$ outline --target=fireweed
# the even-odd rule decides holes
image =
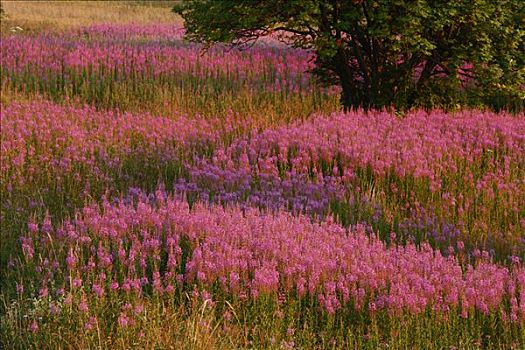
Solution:
[[[271,38],[246,51],[228,50],[218,45],[201,55],[202,46],[183,42],[181,28],[166,25],[136,26],[97,25],[59,34],[7,35],[1,37],[2,116],[1,141],[1,316],[2,342],[13,345],[58,344],[72,332],[86,334],[79,344],[111,348],[139,343],[146,338],[158,340],[168,315],[197,313],[189,328],[203,331],[193,341],[221,326],[226,335],[248,333],[243,347],[345,346],[349,348],[411,347],[446,346],[518,348],[524,342],[523,327],[525,320],[525,172],[525,117],[468,110],[459,113],[413,111],[400,118],[386,112],[335,113],[335,91],[323,91],[309,73],[313,56],[309,51],[287,49]],[[38,98],[30,102],[18,102],[18,97],[32,97],[33,92],[65,103],[61,105]],[[256,331],[272,334],[265,342],[255,340]],[[346,343],[346,336],[359,338],[356,343]],[[305,121],[312,111],[325,112]],[[394,344],[404,330],[405,340]],[[204,316],[209,308],[216,318]],[[301,343],[300,333],[310,338]]]
[[[250,206],[272,211],[283,209],[292,213],[301,213],[317,219],[322,219],[329,215],[337,215],[338,221],[348,225],[361,223],[368,224],[377,229],[380,237],[389,242],[392,230],[398,232],[399,236],[414,243],[426,240],[448,252],[460,238],[460,228],[439,217],[434,213],[426,211],[424,207],[409,209],[394,228],[382,206],[350,183],[345,183],[340,176],[318,176],[312,179],[305,173],[285,172],[283,176],[253,172],[248,168],[223,168],[202,160],[198,165],[188,167],[188,179],[180,178],[174,186],[175,193],[183,196],[191,203],[198,200],[226,205],[238,203],[244,208]]]
[[[472,248],[494,249],[503,260],[509,255],[523,254],[523,207],[519,205],[525,195],[522,169],[524,148],[522,119],[498,114],[467,112],[455,115],[415,113],[400,120],[387,113],[375,113],[365,117],[358,113],[318,117],[306,122],[263,132],[235,141],[223,151],[219,144],[238,133],[234,129],[235,121],[190,119],[181,116],[171,119],[142,114],[96,111],[92,108],[61,106],[40,100],[30,103],[12,103],[3,108],[2,151],[3,215],[19,207],[18,199],[24,198],[24,207],[46,211],[57,199],[54,193],[71,193],[59,202],[77,200],[71,208],[81,205],[86,198],[96,198],[108,191],[125,191],[131,185],[151,190],[160,182],[177,184],[175,190],[186,193],[189,199],[208,200],[225,204],[237,202],[275,210],[281,208],[323,217],[331,213],[346,225],[365,221],[379,230],[383,239],[388,240],[391,231],[397,232],[401,242],[414,236],[418,242],[426,240],[445,251],[460,238]],[[254,128],[248,124],[244,133]],[[37,184],[38,193],[31,189]]]
[[[87,205],[74,218],[54,227],[47,218],[41,222],[30,221],[27,232],[21,239],[23,257],[10,271],[22,296],[42,296],[51,303],[65,300],[80,312],[93,316],[114,300],[132,300],[135,306],[150,298],[170,298],[185,291],[212,303],[224,299],[242,305],[254,300],[303,299],[316,306],[320,315],[341,313],[374,315],[382,312],[391,316],[428,314],[457,315],[463,318],[496,316],[517,326],[525,321],[525,269],[517,257],[508,267],[491,262],[488,252],[480,252],[479,257],[471,263],[466,262],[460,246],[458,256],[445,256],[425,243],[418,247],[412,244],[398,245],[393,237],[392,243],[386,244],[361,224],[347,229],[329,219],[321,223],[312,222],[308,217],[281,212],[266,214],[252,208],[227,207],[195,203],[191,209],[186,201],[172,198],[159,189],[153,196],[135,190],[131,197],[112,203],[105,201],[100,205]],[[119,318],[120,327],[126,327],[133,319],[133,313],[124,311]]]
[[[73,89],[77,88],[76,84],[83,84],[79,80],[92,78],[101,80],[135,78],[156,78],[168,80],[189,75],[196,78],[222,78],[240,84],[247,82],[254,85],[266,86],[270,90],[284,89],[294,93],[309,88],[309,76],[302,73],[309,68],[308,63],[311,58],[308,54],[298,55],[293,51],[266,47],[253,49],[248,53],[215,48],[203,56],[195,45],[174,45],[151,43],[129,45],[101,42],[92,42],[84,43],[64,41],[60,38],[24,38],[13,37],[2,40],[3,49],[2,68],[9,74],[13,74],[14,79],[21,79],[25,76],[31,76],[44,81],[62,79],[61,83]],[[290,64],[284,65],[285,60]]]
[[[208,164],[190,166],[190,190],[194,192],[228,192],[242,197],[243,188],[230,187],[251,183],[261,189],[260,179],[271,179],[274,183],[303,177],[321,186],[326,179],[342,188],[350,189],[349,193],[361,193],[370,201],[381,206],[393,230],[403,233],[410,222],[427,221],[428,231],[421,239],[450,244],[460,238],[472,245],[497,250],[505,259],[508,254],[524,254],[525,204],[525,119],[508,115],[474,111],[465,111],[453,114],[436,111],[429,113],[417,110],[400,119],[387,112],[334,114],[330,116],[318,116],[308,121],[261,132],[235,142],[224,150],[218,148]],[[331,212],[344,220],[345,210]]]
[[[158,179],[169,170],[168,167],[181,162],[185,158],[191,157],[193,152],[206,152],[214,143],[219,141],[221,132],[210,122],[182,117],[170,118],[157,117],[147,114],[135,114],[112,111],[103,112],[87,106],[81,108],[57,105],[42,99],[28,103],[19,103],[15,102],[2,106],[2,156],[2,189],[9,193],[28,186],[38,187],[40,191],[46,191],[52,188],[62,191],[67,184],[84,188],[89,192],[90,188],[96,186],[106,189],[118,185],[119,181],[130,181],[133,176],[145,182],[148,177]],[[147,174],[150,169],[153,173]]]
[[[312,181],[303,174],[295,174],[283,179],[277,176],[265,175],[253,175],[250,169],[223,169],[208,162],[201,161],[199,165],[194,167],[189,167],[188,181],[183,178],[179,179],[175,186],[175,191],[186,196],[190,201],[195,199],[224,204],[241,203],[245,205],[274,210],[285,209],[295,213],[304,213],[313,215],[321,218],[327,215],[331,202],[343,200],[347,191],[337,179],[328,177],[319,181]]]
[[[101,107],[138,111],[147,110],[168,115],[172,110],[216,116],[225,114],[232,110],[241,113],[244,108],[251,115],[264,109],[271,110],[270,116],[260,113],[263,119],[281,118],[294,119],[306,116],[313,111],[336,110],[337,101],[336,92],[320,88],[308,72],[313,66],[311,53],[303,50],[293,50],[283,46],[264,44],[242,51],[215,46],[204,53],[200,45],[183,42],[180,37],[180,28],[161,29],[156,37],[151,28],[130,27],[128,31],[110,26],[96,26],[79,30],[69,34],[45,34],[34,36],[6,35],[0,39],[2,90],[20,92],[24,94],[40,94],[57,101],[72,98]]]
[[[0,257],[0,265],[4,268],[11,254],[16,254],[15,241],[30,214],[41,216],[48,212],[56,220],[72,214],[74,209],[83,206],[86,200],[99,200],[103,194],[115,195],[131,186],[154,190],[159,182],[170,184],[181,175],[183,164],[196,155],[201,156],[210,151],[228,130],[215,122],[180,116],[169,118],[153,116],[147,113],[134,114],[115,111],[97,111],[93,106],[75,107],[68,105],[59,105],[40,99],[30,102],[12,102],[1,106],[1,169],[0,173],[1,213],[2,228],[0,234],[3,247]]]
[[[357,113],[316,118],[311,121],[257,134],[247,139],[242,138],[223,150],[211,151],[227,135],[235,135],[234,121],[189,119],[184,117],[170,119],[141,114],[96,111],[89,107],[59,106],[42,100],[29,103],[12,103],[3,108],[2,148],[3,208],[9,210],[18,208],[17,198],[29,199],[23,206],[44,211],[58,199],[52,193],[71,193],[63,201],[77,200],[76,207],[87,198],[96,198],[109,190],[125,191],[128,185],[152,190],[159,181],[166,183],[177,182],[176,191],[185,193],[191,198],[224,203],[239,202],[273,210],[282,208],[323,217],[330,213],[347,225],[365,221],[381,231],[382,238],[388,240],[390,231],[396,231],[401,241],[414,236],[419,241],[428,240],[435,246],[447,249],[460,238],[473,248],[495,249],[504,260],[511,254],[523,254],[523,207],[518,204],[524,199],[522,173],[523,155],[523,121],[502,115],[467,112],[454,116],[443,114],[414,114],[401,120],[383,112],[364,117]],[[37,193],[30,189],[36,185],[40,189]],[[193,158],[202,158],[193,165]],[[254,127],[247,125],[245,133]],[[421,144],[417,149],[410,145]],[[480,240],[473,232],[482,235]]]

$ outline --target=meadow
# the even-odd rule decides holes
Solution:
[[[123,2],[90,4],[86,2],[19,3],[2,1],[7,17],[3,22],[0,46],[1,108],[0,348],[13,349],[109,348],[122,349],[523,349],[525,340],[525,114],[485,109],[341,111],[338,89],[324,87],[312,74],[314,53],[287,47],[270,37],[244,51],[217,45],[204,52],[202,45],[184,41],[182,23],[164,2]],[[67,10],[72,16],[57,16]]]

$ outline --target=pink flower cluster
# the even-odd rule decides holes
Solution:
[[[265,214],[255,209],[242,210],[238,207],[209,206],[198,202],[191,210],[186,202],[169,197],[159,189],[154,196],[139,195],[139,200],[132,204],[122,201],[112,204],[104,202],[101,208],[94,205],[85,207],[75,218],[55,228],[47,224],[31,223],[29,233],[22,239],[27,265],[38,270],[40,289],[53,294],[52,287],[71,292],[76,290],[93,291],[86,300],[96,300],[112,293],[132,294],[140,297],[145,293],[170,294],[186,285],[209,298],[225,294],[237,300],[256,299],[262,295],[285,296],[289,298],[310,298],[329,314],[344,309],[374,313],[382,309],[394,315],[404,312],[417,314],[428,311],[443,314],[455,311],[465,317],[475,312],[483,314],[498,313],[515,322],[525,322],[525,267],[517,260],[508,268],[494,263],[483,253],[473,265],[461,263],[461,257],[444,256],[424,242],[419,248],[413,245],[386,245],[361,225],[346,229],[330,220],[316,224],[303,215],[296,216],[283,212]]]
[[[274,130],[268,130],[254,136],[248,140],[242,140],[230,147],[225,156],[217,156],[219,162],[240,154],[248,155],[251,163],[256,163],[259,168],[278,173],[279,166],[285,165],[295,172],[302,173],[309,171],[312,165],[324,163],[330,166],[327,173],[351,175],[356,168],[370,167],[377,175],[386,175],[391,171],[402,177],[409,175],[419,178],[429,178],[435,190],[441,186],[442,176],[454,172],[461,171],[488,153],[488,160],[493,161],[492,153],[499,152],[507,170],[511,163],[524,161],[525,147],[525,118],[503,113],[482,112],[471,110],[454,113],[418,110],[408,113],[404,118],[399,118],[388,112],[363,112],[337,113],[327,116],[318,116],[305,122],[300,122]],[[318,165],[317,170],[322,171]]]
[[[31,102],[12,102],[6,105],[2,104],[1,151],[1,167],[2,187],[11,188],[31,183],[43,174],[53,179],[53,183],[60,183],[65,176],[72,175],[78,182],[90,180],[89,174],[102,181],[109,181],[110,172],[121,172],[129,159],[135,159],[149,166],[156,166],[172,161],[182,160],[185,154],[184,149],[217,142],[221,134],[216,131],[217,122],[187,118],[182,116],[176,116],[172,119],[144,114],[123,113],[116,111],[98,111],[91,106],[75,107],[68,105],[58,105],[44,100],[38,99]]]
[[[201,45],[180,42],[180,31],[170,27],[160,37],[173,35],[174,41],[156,41],[149,35],[154,35],[155,27],[142,27],[126,32],[125,26],[117,30],[113,27],[95,26],[73,34],[53,35],[42,35],[33,37],[12,35],[2,38],[0,45],[0,62],[2,66],[2,73],[8,81],[17,82],[28,74],[44,80],[57,76],[75,83],[93,74],[100,78],[121,79],[125,78],[142,79],[168,76],[173,79],[184,75],[202,78],[228,79],[237,83],[249,83],[254,86],[262,86],[265,90],[309,91],[313,86],[307,71],[313,67],[311,52],[276,46],[260,45],[244,51],[232,50],[219,46],[213,47],[204,53]],[[133,37],[147,36],[145,41],[133,41]],[[109,37],[103,36],[106,31],[112,33]]]
[[[433,237],[437,239],[441,231],[446,239],[460,236],[470,243],[490,249],[494,248],[507,257],[507,253],[522,254],[525,250],[525,206],[525,177],[523,171],[525,167],[525,116],[469,110],[453,113],[438,111],[427,112],[420,110],[411,112],[402,118],[386,112],[363,112],[337,113],[327,116],[316,116],[309,120],[263,131],[237,140],[225,150],[218,149],[210,161],[190,166],[191,181],[195,182],[198,191],[211,191],[231,182],[236,189],[242,182],[231,179],[251,177],[258,183],[263,179],[290,180],[302,175],[307,177],[311,183],[324,183],[326,179],[337,182],[351,193],[374,190],[373,199],[387,208],[391,202],[401,203],[394,210],[401,221],[411,214],[412,209],[438,213],[440,225],[431,224]],[[451,231],[447,223],[456,227]]]

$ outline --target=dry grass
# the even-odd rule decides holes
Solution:
[[[1,0],[2,6],[6,14],[6,18],[2,19],[2,28],[18,26],[30,31],[43,30],[61,30],[81,26],[99,23],[135,23],[139,24],[156,23],[181,23],[181,18],[170,10],[175,1],[9,1]]]

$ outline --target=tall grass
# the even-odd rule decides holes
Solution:
[[[270,38],[246,52],[216,47],[203,54],[200,46],[182,42],[180,26],[163,24],[137,25],[103,23],[56,33],[2,34],[1,71],[1,251],[0,344],[7,348],[180,348],[197,349],[268,348],[521,349],[525,344],[525,205],[525,115],[476,111],[412,111],[400,117],[385,111],[340,113],[335,92],[323,89],[309,73],[311,53],[282,47]],[[121,9],[120,5],[96,4],[89,12],[109,21],[102,9]],[[126,5],[121,15],[143,11],[142,4]],[[69,20],[68,27],[87,22]],[[29,5],[53,8],[65,5]]]
[[[181,23],[182,19],[171,11],[174,1],[52,1],[32,1],[2,0],[2,6],[5,12],[1,27],[2,31],[8,32],[12,27],[19,26],[26,32],[59,31],[100,23],[130,24],[128,23],[147,24],[170,23]]]
[[[220,337],[236,346],[244,346],[284,348],[351,345],[370,348],[385,346],[400,348],[416,346],[463,346],[501,348],[518,347],[523,338],[525,272],[520,262],[514,262],[510,269],[493,263],[484,255],[471,263],[463,262],[464,256],[445,257],[428,246],[385,244],[376,237],[367,235],[362,225],[346,230],[333,222],[313,223],[307,218],[281,212],[268,215],[253,209],[223,208],[197,204],[190,210],[186,202],[171,198],[159,190],[154,196],[148,196],[136,191],[118,202],[87,206],[73,219],[55,227],[48,220],[30,222],[27,233],[22,236],[23,256],[14,263],[8,275],[16,284],[17,296],[7,307],[6,316],[2,319],[4,332],[14,344],[36,346],[64,342],[52,336],[54,331],[63,336],[75,330],[86,335],[76,339],[80,347],[103,346],[125,347],[152,344],[158,345],[191,332],[198,333],[186,340],[187,346],[221,345]],[[175,325],[161,324],[162,314],[172,318],[174,312],[183,319]],[[158,331],[167,331],[160,339],[151,337]]]
[[[176,112],[216,117],[234,113],[272,123],[308,117],[311,113],[338,109],[336,94],[321,90],[306,72],[311,66],[311,54],[304,51],[295,51],[277,46],[257,47],[245,52],[216,48],[205,53],[201,52],[201,47],[193,45],[187,46],[181,42],[181,33],[179,27],[163,25],[154,27],[134,26],[123,27],[113,26],[93,26],[68,35],[25,37],[14,35],[5,37],[2,41],[2,67],[0,73],[3,91],[12,91],[29,95],[42,95],[58,102],[71,99],[103,108],[117,108],[121,110],[146,111],[166,115]]]

